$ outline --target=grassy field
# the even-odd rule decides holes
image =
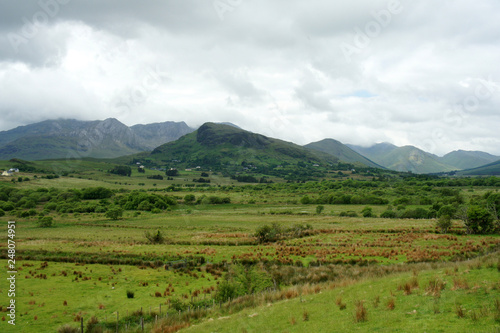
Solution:
[[[0,207],[5,215],[0,217],[2,270],[8,272],[7,221],[16,221],[16,327],[7,324],[8,284],[6,279],[0,280],[0,332],[53,332],[67,324],[74,328],[95,318],[86,331],[116,331],[117,319],[119,331],[141,331],[140,320],[144,318],[146,331],[173,332],[181,329],[197,332],[295,332],[361,331],[494,332],[500,328],[499,259],[500,238],[499,234],[467,235],[462,221],[454,218],[449,233],[440,233],[436,226],[436,218],[380,218],[387,209],[400,212],[421,209],[429,211],[457,200],[474,203],[499,189],[494,186],[449,186],[446,191],[429,183],[404,186],[398,183],[385,183],[377,189],[346,181],[341,188],[334,182],[260,185],[233,184],[234,180],[211,174],[209,187],[193,183],[200,173],[183,172],[172,180],[146,179],[160,171],[149,170],[144,174],[133,171],[131,178],[108,174],[109,166],[92,160],[67,165],[68,174],[48,179],[44,173],[21,173],[0,179]],[[123,216],[115,220],[107,217],[107,210],[124,204],[126,197],[140,196],[145,200],[173,200],[177,202],[158,209],[123,209]],[[368,204],[317,204],[322,196],[346,194],[359,198],[376,196],[387,200],[388,204],[370,204],[373,217],[362,217]],[[275,241],[261,242],[255,235],[259,229],[275,224],[283,230],[307,230],[299,233],[289,233]],[[112,191],[108,198],[84,199],[84,190],[101,186]],[[38,224],[41,217],[53,218],[52,227],[43,228]],[[230,198],[225,204],[211,204],[208,198]],[[145,236],[158,233],[164,238],[156,244]],[[224,287],[233,288],[230,300],[221,293]],[[188,205],[186,195],[194,195],[196,200]],[[313,203],[303,204],[306,195]],[[435,290],[430,287],[432,283],[442,286]],[[396,200],[407,197],[404,205]],[[351,216],[341,216],[343,212],[352,212]],[[388,307],[393,300],[394,310]]]

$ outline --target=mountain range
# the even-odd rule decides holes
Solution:
[[[292,143],[243,130],[233,126],[223,124],[205,123],[194,132],[186,135],[175,141],[167,143],[156,148],[150,154],[150,158],[168,163],[174,161],[186,167],[202,165],[217,169],[230,166],[246,166],[254,168],[273,168],[283,165],[292,164],[296,165],[305,162],[316,164],[330,164],[339,162],[339,157],[319,151],[306,148]]]
[[[183,122],[167,122],[142,125],[136,125],[129,127],[114,118],[99,121],[83,121],[68,119],[48,120],[0,132],[0,160],[15,158],[30,160],[87,157],[102,158],[112,158],[151,150],[160,145],[175,140],[184,135],[195,131]]]
[[[163,161],[188,161],[192,164],[229,164],[240,163],[254,165],[276,165],[306,161],[322,164],[344,162],[378,168],[385,168],[397,171],[419,173],[436,173],[457,170],[471,169],[480,174],[490,174],[500,168],[500,157],[483,152],[458,150],[440,157],[412,146],[398,147],[389,143],[380,143],[367,147],[345,144],[333,139],[326,139],[303,146],[243,130],[235,125],[227,123],[206,123],[196,130],[181,122],[166,122],[141,125],[127,126],[112,117],[106,120],[82,121],[68,119],[48,120],[0,132],[0,161],[15,158],[30,160],[91,157],[98,158],[112,158],[140,153],[151,152],[151,158]],[[479,168],[488,165],[486,169]]]
[[[368,147],[364,147],[353,145],[347,145],[348,147],[378,164],[392,170],[405,172],[410,171],[414,173],[433,173],[476,168],[496,161],[500,160],[500,156],[495,156],[484,152],[459,150],[451,152],[441,157],[424,151],[413,146],[408,146],[398,147],[389,143],[380,143]]]

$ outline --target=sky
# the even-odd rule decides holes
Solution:
[[[496,0],[388,1],[369,0],[345,1],[317,0],[141,0],[38,0],[14,1],[0,0],[0,131],[48,119],[65,118],[88,120],[115,118],[128,125],[170,121],[184,121],[193,128],[207,122],[231,122],[247,130],[300,144],[331,138],[347,143],[365,146],[380,142],[389,142],[399,146],[412,145],[438,155],[455,150],[479,150],[500,156],[500,2]]]

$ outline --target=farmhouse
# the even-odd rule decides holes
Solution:
[[[1,175],[4,176],[12,176],[12,172],[10,170],[8,171],[3,171]]]

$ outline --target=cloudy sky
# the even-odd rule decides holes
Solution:
[[[228,121],[248,130],[302,144],[329,138],[364,146],[384,141],[399,145],[410,144],[439,155],[456,149],[481,150],[500,156],[500,4],[497,0],[389,1],[366,0],[350,1],[312,0],[173,0],[157,1],[105,0],[38,0],[14,1],[0,0],[0,131],[47,119],[68,118],[91,120],[113,117],[128,125],[167,121],[184,121],[193,128],[207,121]]]

